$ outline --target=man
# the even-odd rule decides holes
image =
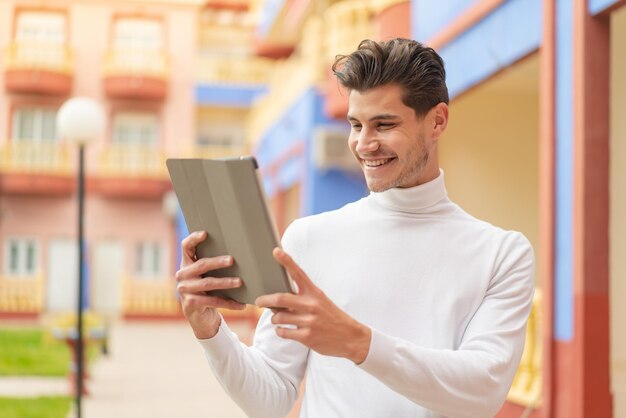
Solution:
[[[296,400],[301,380],[306,373],[306,390],[300,416],[316,418],[343,417],[490,417],[497,413],[507,394],[521,356],[533,290],[533,252],[528,242],[520,233],[505,231],[470,216],[447,198],[443,173],[438,166],[437,145],[448,123],[448,97],[443,62],[435,51],[411,40],[397,39],[386,42],[363,41],[356,52],[338,59],[332,67],[341,84],[349,90],[350,147],[362,169],[371,195],[340,209],[294,221],[283,236],[283,250],[275,249],[274,256],[298,284],[299,293],[261,296],[257,306],[284,308],[264,311],[259,323],[252,348],[241,345],[214,308],[243,309],[242,304],[204,295],[203,291],[241,286],[241,279],[200,278],[203,273],[228,266],[234,261],[229,256],[195,260],[195,248],[207,235],[195,232],[183,241],[183,262],[177,277],[184,312],[216,375],[228,394],[252,417],[284,417]]]

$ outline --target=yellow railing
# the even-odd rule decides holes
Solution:
[[[23,313],[38,313],[42,311],[44,306],[44,283],[42,274],[31,277],[22,277],[0,276],[0,312]]]
[[[167,78],[169,73],[169,62],[166,53],[162,50],[155,50],[144,48],[123,48],[120,47],[111,49],[107,53],[105,59],[104,71],[107,76],[126,76],[130,75],[134,76],[151,77],[162,79]]]
[[[175,315],[180,311],[179,304],[176,298],[176,284],[173,278],[151,279],[125,277],[124,281],[123,294],[123,310],[125,314],[154,315]]]
[[[199,28],[199,50],[209,50],[238,48],[247,47],[251,45],[253,38],[254,28],[250,26],[246,26],[239,23],[224,24],[216,23],[214,20],[204,21],[201,16]]]
[[[7,48],[5,52],[5,70],[47,70],[67,74],[71,73],[73,69],[73,58],[71,48],[66,44],[52,43],[16,42],[12,42]]]
[[[541,317],[542,295],[540,290],[536,290],[531,312],[528,322],[526,333],[526,340],[523,355],[507,399],[512,402],[532,408],[538,407],[541,402],[542,384],[542,326]]]
[[[165,155],[162,150],[154,146],[150,146],[130,144],[110,144],[101,153],[98,173],[105,176],[120,177],[150,177],[161,178],[166,176]]]
[[[231,58],[200,58],[199,63],[198,80],[202,82],[214,84],[234,84],[239,85],[243,84],[256,85],[268,83],[275,61],[261,58],[243,58],[239,59]]]
[[[332,64],[336,55],[341,54],[348,54],[355,50],[360,42],[364,39],[374,37],[374,31],[373,19],[375,11],[373,3],[366,3],[360,0],[347,0],[333,4],[325,11],[324,16],[326,27],[326,44],[325,48],[328,53],[328,58]]]
[[[184,155],[193,158],[222,158],[235,157],[242,156],[250,154],[249,150],[244,147],[232,147],[210,146],[196,146]]]
[[[23,140],[12,140],[12,141],[0,147],[0,171],[4,172],[19,173],[29,173],[58,174],[65,175],[71,173],[71,163],[67,145],[63,143],[53,142],[39,142]]]

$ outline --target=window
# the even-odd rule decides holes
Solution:
[[[38,247],[35,239],[25,238],[10,238],[5,243],[5,257],[4,262],[5,266],[4,270],[6,274],[10,276],[27,277],[31,277],[37,274],[38,264]]]
[[[155,242],[141,242],[137,244],[136,251],[136,272],[137,276],[145,278],[162,278],[163,273],[162,264],[162,257],[163,257],[161,245]]]
[[[35,107],[26,107],[14,110],[13,119],[12,138],[16,140],[40,142],[47,141],[54,141],[56,138],[56,110],[47,108]]]
[[[63,46],[66,41],[66,18],[64,13],[24,11],[18,14],[16,22],[15,41],[19,47],[16,58],[24,64],[29,64],[38,66],[47,65],[56,67],[61,63],[65,62],[66,56],[66,52]]]
[[[139,145],[150,146],[155,146],[157,142],[158,120],[156,115],[149,113],[129,112],[115,114],[113,125],[113,142],[117,144]]]
[[[121,48],[158,50],[162,49],[162,43],[163,35],[161,21],[154,19],[126,18],[120,18],[115,21],[113,40],[114,47]]]
[[[17,15],[15,40],[20,43],[32,43],[61,44],[65,42],[66,22],[64,13],[53,12],[33,11],[22,11]]]

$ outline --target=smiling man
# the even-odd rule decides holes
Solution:
[[[340,209],[294,221],[283,236],[283,250],[277,248],[273,254],[298,284],[299,293],[266,295],[257,299],[258,306],[283,308],[263,312],[251,348],[240,343],[216,311],[217,306],[241,310],[242,305],[204,294],[206,290],[241,286],[241,279],[201,278],[204,273],[228,266],[234,261],[229,256],[195,260],[195,247],[206,238],[206,232],[193,233],[182,242],[183,260],[177,278],[185,314],[213,370],[226,391],[250,417],[282,417],[293,407],[304,375],[307,381],[301,416],[313,418],[346,417],[491,417],[497,412],[506,397],[523,350],[526,324],[532,302],[534,258],[530,245],[521,233],[506,231],[472,217],[447,198],[443,172],[438,165],[437,147],[448,121],[448,98],[443,62],[435,51],[411,40],[397,39],[384,42],[363,41],[356,52],[338,58],[333,68],[339,82],[350,91],[348,119],[352,127],[348,143],[364,174],[371,195]]]

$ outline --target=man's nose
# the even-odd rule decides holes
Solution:
[[[380,147],[380,143],[376,135],[376,132],[364,128],[359,132],[357,140],[356,149],[357,153],[361,155],[365,155],[373,153],[377,151]]]

